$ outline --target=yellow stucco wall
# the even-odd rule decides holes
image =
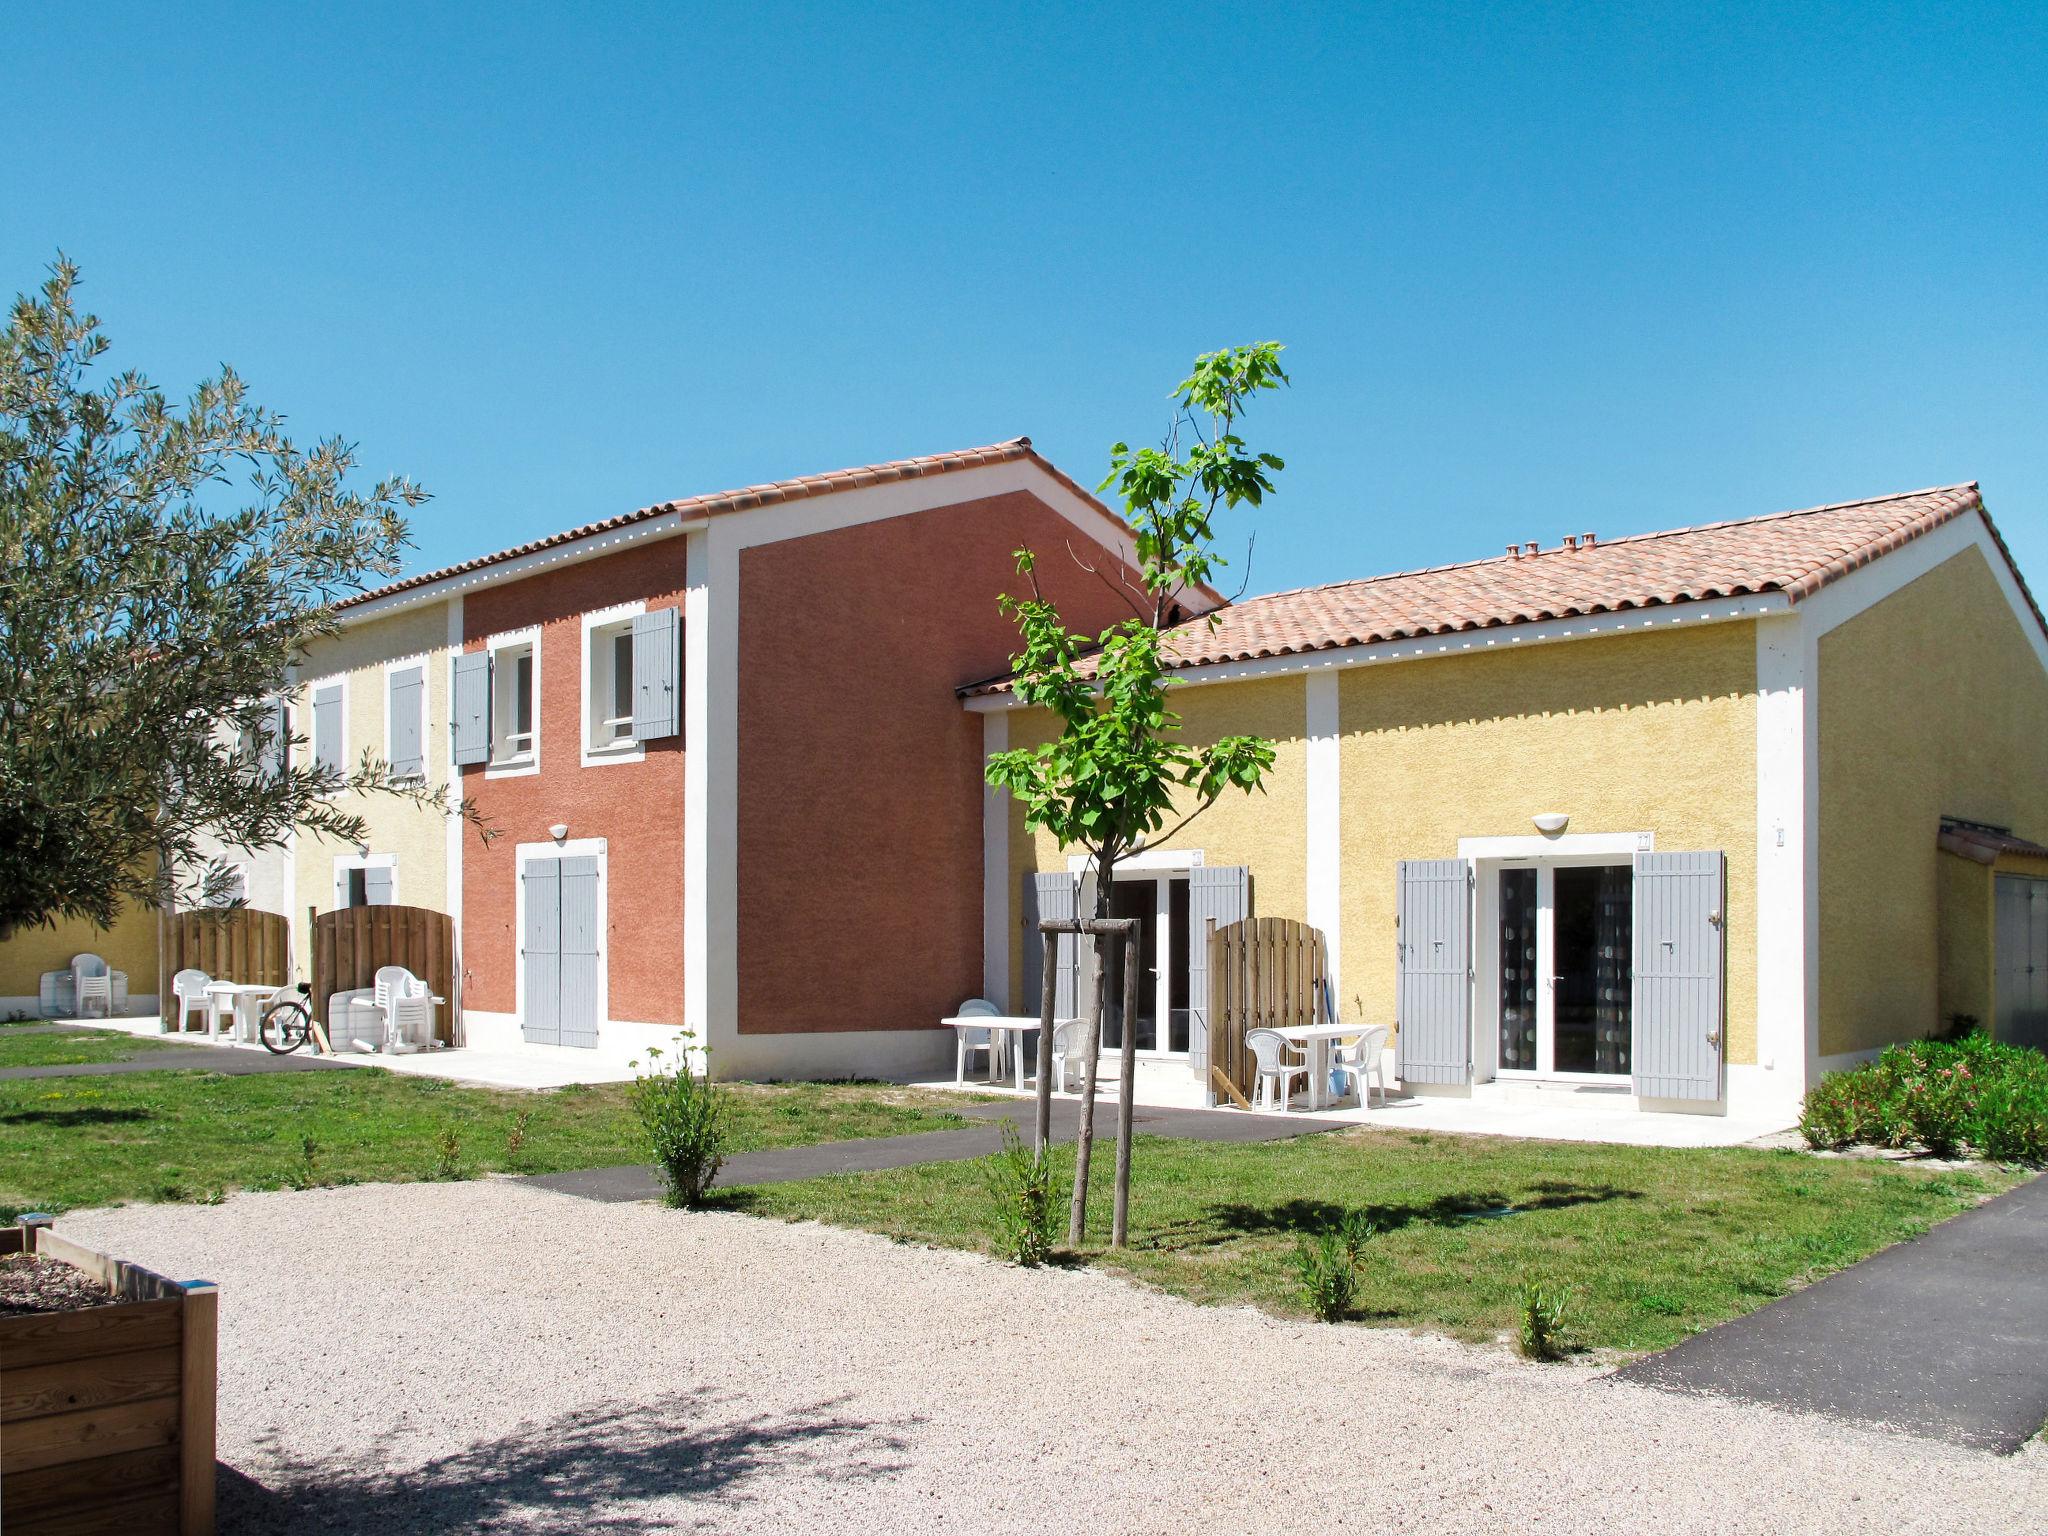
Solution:
[[[2048,680],[1982,552],[1967,549],[1821,638],[1819,650],[1819,734],[1820,1053],[1825,1057],[1924,1036],[1942,1023],[1940,887],[1939,822],[1944,813],[2012,828],[2023,837],[2048,840],[2048,773],[2042,765],[2048,738]]]
[[[111,969],[126,972],[131,1001],[156,993],[157,955],[157,925],[154,911],[127,906],[108,931],[80,921],[63,921],[52,927],[30,927],[16,930],[0,942],[0,998],[37,999],[42,972],[69,969],[74,955],[91,952],[103,957]],[[9,1003],[31,1013],[36,1011],[32,1003]]]
[[[1207,865],[1244,865],[1252,870],[1255,909],[1259,915],[1301,918],[1306,915],[1306,710],[1303,680],[1299,676],[1176,688],[1171,705],[1181,715],[1183,737],[1190,745],[1205,746],[1226,735],[1255,733],[1276,742],[1275,762],[1261,793],[1228,792],[1177,837],[1156,845],[1157,851],[1200,849]],[[1066,869],[1068,856],[1049,835],[1024,829],[1021,806],[1011,806],[1011,865],[1014,902],[1028,872]],[[1032,746],[1054,735],[1054,718],[1044,711],[1025,710],[1010,717],[1011,746]],[[1012,1007],[1036,1012],[1036,1000],[1022,997],[1022,921],[1012,923]]]
[[[1571,833],[1653,832],[1660,851],[1724,851],[1728,866],[1727,1061],[1755,1062],[1756,760],[1755,637],[1750,622],[1731,622],[1678,631],[1541,645],[1522,650],[1350,669],[1340,675],[1341,777],[1342,1002],[1366,1018],[1392,1021],[1395,1001],[1396,862],[1403,858],[1454,858],[1460,837],[1533,835],[1532,814],[1568,812]]]
[[[1675,632],[1553,644],[1499,653],[1351,668],[1339,674],[1343,1007],[1391,1020],[1394,1000],[1394,915],[1397,860],[1455,856],[1460,837],[1534,834],[1529,816],[1554,809],[1572,814],[1572,832],[1653,832],[1661,850],[1721,850],[1729,857],[1728,1060],[1755,1061],[1756,761],[1755,640],[1752,624],[1738,621]],[[1188,687],[1174,695],[1193,741],[1236,732],[1268,735],[1280,743],[1267,795],[1227,798],[1175,840],[1213,864],[1244,864],[1253,871],[1255,912],[1263,916],[1306,917],[1306,679],[1296,676]],[[1013,807],[1009,847],[1013,887],[1031,871],[1063,869],[1067,856],[1042,835],[1029,835]],[[1027,710],[1011,716],[1011,744],[1022,747],[1046,738],[1050,718]],[[1022,975],[1022,924],[1013,924],[1012,978]],[[1036,1006],[1018,994],[1011,1007]]]
[[[344,750],[346,765],[352,770],[366,749],[387,759],[385,662],[419,662],[424,666],[426,691],[425,770],[430,785],[446,785],[449,775],[449,671],[448,614],[445,604],[433,604],[353,627],[314,646],[301,668],[294,733],[310,739],[312,688],[342,673],[348,678]],[[449,911],[446,816],[389,793],[346,796],[347,807],[367,821],[367,851],[395,857],[397,901],[406,905]],[[322,836],[301,833],[296,841],[291,918],[300,976],[311,975],[305,920],[309,906],[324,913],[335,906],[335,856],[356,853],[355,848]]]
[[[1961,1013],[1988,1024],[1992,1017],[1993,975],[1993,869],[1974,860],[1943,851],[1938,853],[1935,863],[1938,958],[1937,1018],[1944,1022]]]

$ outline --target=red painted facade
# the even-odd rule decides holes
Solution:
[[[1127,605],[1067,552],[1108,573],[1117,561],[1035,495],[1011,493],[747,549],[741,554],[739,621],[738,973],[740,1033],[931,1028],[982,987],[982,723],[960,705],[955,688],[1006,671],[1018,636],[996,599],[1022,587],[1012,553],[1022,545],[1038,551],[1040,581],[1073,626],[1094,631],[1130,614]]]
[[[667,539],[472,592],[463,602],[464,649],[481,650],[491,636],[538,626],[540,632],[538,693],[539,773],[492,778],[481,765],[465,768],[462,786],[499,835],[488,847],[467,846],[462,869],[465,1001],[468,1008],[511,1014],[516,1008],[517,845],[550,842],[549,826],[566,823],[569,839],[606,838],[608,862],[605,956],[609,980],[610,1019],[679,1026],[683,1023],[684,738],[679,735],[646,744],[644,761],[582,766],[584,666],[581,618],[590,612],[640,600],[652,609],[684,607],[685,547],[682,538]]]

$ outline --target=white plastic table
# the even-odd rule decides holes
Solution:
[[[1310,1111],[1322,1108],[1329,1074],[1329,1047],[1333,1041],[1355,1037],[1365,1032],[1370,1026],[1358,1023],[1327,1023],[1278,1028],[1276,1032],[1292,1042],[1306,1047],[1309,1066],[1308,1079],[1308,1097]]]
[[[1022,1044],[1024,1035],[1037,1033],[1041,1022],[1037,1017],[988,1015],[984,1016],[949,1017],[941,1021],[958,1032],[970,1029],[987,1029],[993,1032],[1010,1036],[1004,1046],[1013,1058],[1015,1087],[1021,1092],[1025,1085]],[[956,1085],[965,1085],[964,1069],[956,1064]],[[990,1070],[990,1082],[996,1080],[993,1059]],[[960,1060],[956,1051],[956,1063]]]
[[[235,1021],[232,1037],[254,1042],[260,1037],[261,1006],[281,990],[278,986],[224,982],[212,982],[204,989],[214,1013],[224,1009],[231,1012]]]

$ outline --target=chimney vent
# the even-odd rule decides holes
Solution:
[[[1519,544],[1511,541],[1506,547],[1506,551],[1509,557],[1517,559],[1521,558],[1521,548]]]
[[[1578,547],[1578,540],[1576,536],[1572,535],[1565,535],[1563,539],[1563,546],[1566,551],[1576,551]]]
[[[1533,540],[1525,542],[1524,553],[1529,556],[1535,556],[1539,551],[1539,545],[1538,541]]]
[[[1596,534],[1588,530],[1579,536],[1581,546],[1585,548],[1592,548],[1596,541]]]

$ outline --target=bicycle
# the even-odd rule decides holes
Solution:
[[[308,1002],[311,986],[302,982],[297,985],[295,995],[272,1002],[262,1015],[259,1028],[259,1036],[263,1045],[274,1054],[285,1055],[296,1051],[313,1038],[313,1021]]]

